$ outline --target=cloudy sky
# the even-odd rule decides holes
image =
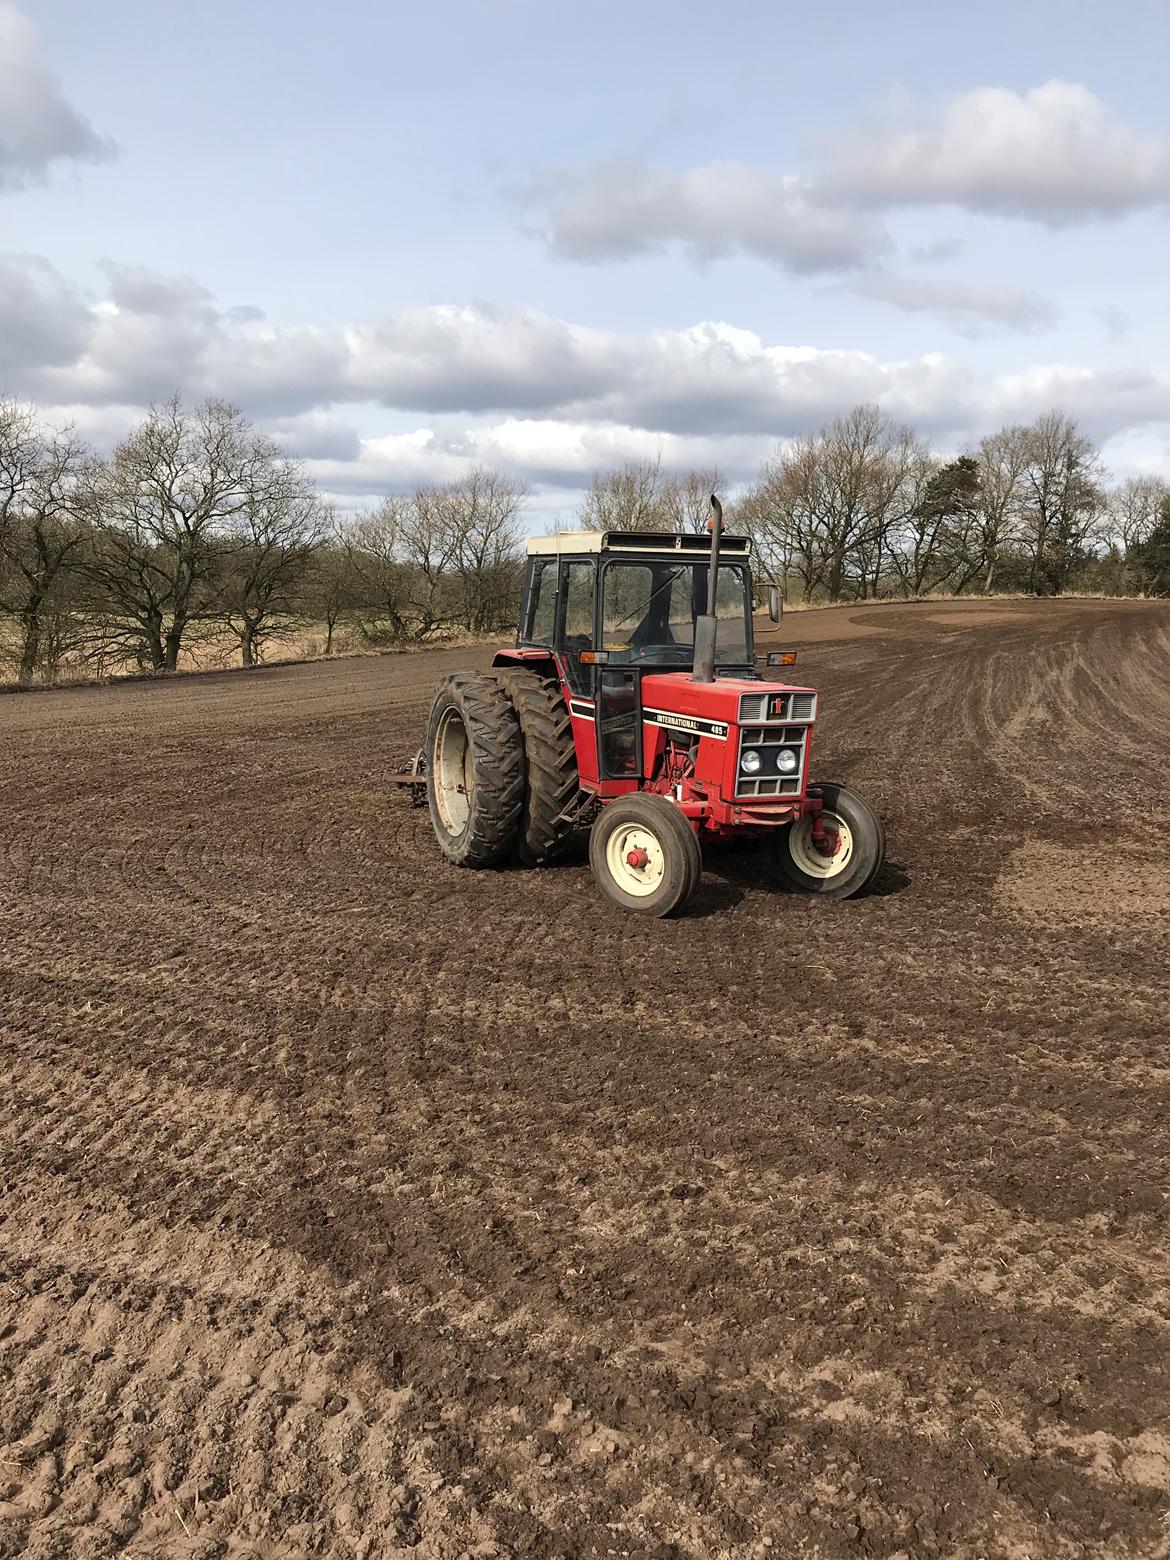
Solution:
[[[878,401],[950,451],[1000,423],[1058,406],[1083,419],[1116,471],[1170,471],[1170,7],[1166,0],[986,0],[980,7],[773,0],[413,0],[0,0],[0,385],[109,444],[150,401],[171,393],[227,395],[304,458],[345,505],[487,461],[509,467],[532,485],[534,522],[573,508],[591,470],[629,456],[660,453],[665,465],[720,464],[731,481],[747,478],[776,444],[864,400]]]

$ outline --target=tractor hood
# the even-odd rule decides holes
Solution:
[[[780,682],[718,677],[712,682],[697,682],[691,673],[651,673],[643,676],[641,684],[643,709],[663,711],[700,721],[713,721],[731,725],[740,723],[741,698],[745,695],[759,697],[782,693],[815,693],[807,687]],[[760,715],[754,714],[750,719],[759,721]]]

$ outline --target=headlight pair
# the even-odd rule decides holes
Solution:
[[[781,747],[774,752],[774,767],[781,775],[792,775],[798,771],[800,764],[799,754],[793,748]],[[740,769],[743,774],[751,776],[757,775],[764,769],[766,753],[754,748],[748,748],[741,755]]]

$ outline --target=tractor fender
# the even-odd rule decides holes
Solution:
[[[497,651],[492,660],[492,669],[511,667],[558,678],[559,672],[553,651],[542,647],[516,647]]]

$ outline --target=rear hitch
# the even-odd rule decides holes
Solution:
[[[388,784],[409,789],[411,804],[416,807],[423,807],[427,805],[426,764],[425,750],[420,749],[410,762],[409,769],[387,776]]]

